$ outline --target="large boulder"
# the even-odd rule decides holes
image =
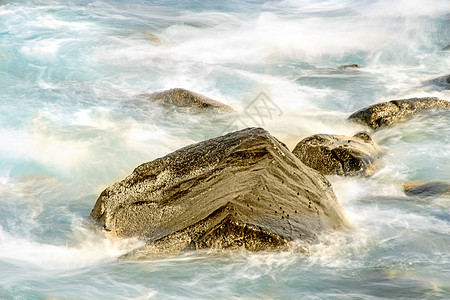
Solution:
[[[398,100],[393,100],[376,104],[360,110],[349,116],[347,119],[368,125],[374,129],[377,129],[383,126],[388,126],[396,124],[406,118],[431,109],[444,108],[450,108],[450,102],[434,97],[426,97],[424,98],[414,98]]]
[[[205,96],[204,95],[180,88],[175,88],[173,89],[167,90],[151,93],[140,95],[143,97],[153,102],[155,102],[165,106],[174,107],[191,108],[197,110],[215,110],[227,112],[235,111],[231,107],[223,103]]]
[[[324,175],[364,176],[368,176],[372,175],[375,169],[374,163],[380,151],[379,147],[366,132],[360,132],[351,137],[341,135],[319,134],[308,137],[300,141],[293,150],[293,154],[297,157],[306,165],[318,171]]]
[[[191,145],[139,166],[127,177],[104,190],[98,199],[91,213],[92,218],[102,224],[109,237],[137,237],[146,241],[147,245],[126,255],[121,259],[144,259],[161,255],[175,255],[186,250],[210,248],[221,249],[246,249],[251,251],[281,249],[288,249],[290,241],[297,240],[307,243],[316,242],[319,234],[349,227],[330,184],[325,177],[301,163],[282,143],[261,128],[250,128]]]

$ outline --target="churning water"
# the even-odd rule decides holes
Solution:
[[[287,253],[190,253],[180,257],[143,262],[116,262],[117,257],[140,245],[137,240],[108,240],[87,226],[86,221],[99,194],[104,188],[127,175],[139,164],[164,155],[185,145],[223,134],[236,126],[263,126],[292,149],[302,138],[315,133],[352,134],[363,128],[345,122],[346,117],[360,108],[382,101],[420,96],[434,96],[450,100],[450,92],[426,81],[449,73],[449,51],[442,50],[449,42],[450,7],[447,0],[380,0],[190,1],[0,0],[0,299],[381,299],[385,298],[426,299],[450,298],[450,200],[448,196],[405,197],[399,183],[420,180],[437,180],[450,183],[450,116],[448,111],[426,114],[395,127],[377,131],[374,137],[385,151],[380,171],[370,178],[329,178],[349,220],[355,226],[351,232],[326,238],[309,254]],[[190,114],[162,109],[139,98],[138,94],[176,87],[190,89],[233,106],[241,113],[240,123],[207,114]],[[263,115],[250,105],[262,93],[272,109]],[[338,69],[346,64],[358,64],[360,69]]]

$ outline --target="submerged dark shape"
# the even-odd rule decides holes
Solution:
[[[343,65],[338,67],[339,70],[349,69],[353,69],[360,68],[358,64],[350,64],[346,65]]]
[[[443,89],[450,89],[450,74],[449,74],[442,76],[429,80],[424,83],[429,84],[430,84],[442,90]]]
[[[219,249],[246,249],[251,251],[268,250],[287,250],[289,241],[298,240],[308,243],[315,242],[320,233],[346,228],[348,224],[330,184],[324,176],[303,164],[279,141],[262,128],[249,128],[185,147],[163,157],[139,166],[128,177],[103,190],[91,213],[92,218],[101,223],[110,236],[123,237],[137,237],[146,241],[147,245],[126,255],[120,259],[145,259],[161,255],[175,255],[187,250],[210,248]]]
[[[393,100],[376,104],[362,109],[354,113],[348,117],[349,120],[358,122],[372,127],[373,129],[377,129],[383,126],[391,126],[401,121],[418,113],[433,109],[450,108],[450,102],[434,97],[425,97],[423,98],[414,98],[398,100]]]
[[[308,137],[298,143],[292,152],[297,157],[306,165],[318,171],[324,175],[364,176],[371,176],[375,170],[375,162],[380,150],[379,146],[374,142],[368,133],[364,132],[359,132],[352,137],[340,135],[319,134]]]
[[[149,31],[144,34],[145,39],[151,42],[156,45],[159,45],[163,43],[159,36],[155,34],[154,33]]]
[[[179,88],[172,89],[146,94],[141,95],[150,101],[159,103],[163,105],[187,108],[193,108],[199,110],[211,109],[229,112],[235,111],[231,107],[216,100],[214,100],[201,94],[190,91],[185,89]]]
[[[444,195],[450,195],[450,184],[443,182],[426,182],[420,181],[422,182],[411,182],[403,184],[403,189],[404,193],[408,196],[417,196],[424,197]]]

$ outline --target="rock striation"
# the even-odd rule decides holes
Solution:
[[[371,176],[375,170],[375,162],[380,152],[380,148],[372,139],[368,133],[364,132],[360,132],[351,137],[341,135],[319,134],[308,137],[300,141],[293,150],[293,154],[297,157],[306,165],[318,171],[324,175],[364,176]]]
[[[249,128],[182,148],[166,156],[140,165],[127,177],[104,190],[98,199],[91,213],[91,217],[102,225],[110,237],[137,237],[145,241],[146,245],[120,258],[124,260],[146,259],[159,256],[176,255],[186,250],[205,249],[246,249],[251,251],[268,250],[288,250],[290,241],[297,240],[307,243],[315,243],[319,234],[349,227],[330,184],[325,177],[302,163],[279,141],[262,128]]]
[[[383,126],[391,126],[401,121],[418,113],[433,109],[450,108],[450,102],[434,97],[426,97],[424,98],[414,98],[398,100],[393,100],[376,104],[360,110],[354,113],[348,117],[349,120],[358,122],[369,126],[373,129],[377,129]]]
[[[198,110],[215,110],[227,112],[231,112],[234,111],[233,108],[219,101],[212,99],[201,94],[190,91],[185,89],[179,88],[172,89],[151,93],[140,95],[143,97],[153,102],[159,103],[165,106],[173,107],[192,108]]]

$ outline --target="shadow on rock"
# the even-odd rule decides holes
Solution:
[[[408,196],[415,196],[424,197],[444,195],[450,195],[450,184],[442,182],[411,182],[403,184],[403,189],[404,193]]]
[[[293,150],[293,154],[301,160],[306,165],[318,171],[324,175],[364,176],[369,176],[373,174],[375,170],[375,162],[380,152],[380,148],[366,132],[359,132],[352,137],[340,135],[319,134],[308,137],[299,142]]]
[[[307,244],[316,242],[319,234],[349,227],[330,184],[325,177],[302,163],[279,141],[262,128],[249,128],[185,147],[156,160],[139,165],[129,177],[103,190],[91,213],[92,218],[101,224],[110,237],[137,237],[147,242],[146,246],[123,256],[120,260],[147,259],[160,256],[175,255],[187,250],[206,249],[244,249],[252,251],[269,250],[288,250],[290,241],[300,241]]]

